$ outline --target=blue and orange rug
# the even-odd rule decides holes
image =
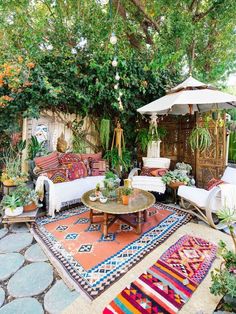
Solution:
[[[104,314],[124,314],[128,313],[145,314],[153,314],[157,313],[168,314],[174,314],[178,312],[189,299],[198,286],[207,274],[216,256],[217,246],[214,244],[203,239],[187,235],[182,237],[161,256],[154,265],[149,268],[146,272],[142,274],[119,294],[103,311]]]
[[[85,293],[90,299],[94,299],[107,289],[110,285],[116,281],[148,254],[166,239],[180,227],[190,221],[191,217],[180,210],[160,203],[158,203],[148,210],[148,218],[146,222],[143,222],[141,235],[137,235],[130,226],[118,221],[109,230],[108,238],[104,238],[102,234],[102,226],[101,217],[96,217],[94,223],[90,225],[89,216],[89,209],[84,206],[81,206],[61,212],[55,218],[43,217],[38,219],[32,230],[32,231],[38,242],[42,244],[56,268],[60,268],[60,275],[64,272],[62,277],[71,283],[78,290]],[[135,223],[135,216],[130,215],[130,219]]]

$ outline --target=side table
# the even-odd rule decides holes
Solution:
[[[35,222],[35,221],[38,216],[39,208],[36,209],[36,210],[29,212],[23,212],[21,215],[17,216],[10,216],[4,215],[2,219],[2,224],[3,222],[4,227],[8,227],[8,225],[15,223],[19,223],[23,222],[27,224],[29,227],[31,224],[31,223]]]

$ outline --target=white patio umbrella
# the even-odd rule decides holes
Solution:
[[[173,88],[164,96],[138,109],[137,111],[142,114],[159,115],[168,114],[180,115],[184,115],[188,113],[199,112],[205,112],[214,109],[229,109],[236,108],[236,96],[225,93],[218,90],[212,86],[205,84],[197,80],[191,76],[182,83]]]

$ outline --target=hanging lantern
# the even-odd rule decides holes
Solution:
[[[118,82],[120,79],[120,77],[117,71],[116,74],[115,78]]]
[[[110,38],[110,42],[113,46],[114,45],[117,43],[117,38],[114,32],[113,32]]]
[[[114,67],[118,67],[116,66],[118,65],[117,58],[115,57],[112,62],[112,66]]]

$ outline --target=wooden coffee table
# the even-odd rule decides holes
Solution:
[[[104,205],[98,200],[94,202],[90,201],[89,196],[90,194],[94,193],[94,190],[91,190],[83,194],[81,200],[84,205],[90,208],[90,223],[93,224],[93,217],[98,216],[103,216],[103,235],[107,238],[109,226],[110,228],[114,223],[118,219],[130,226],[133,227],[137,234],[140,234],[142,230],[142,225],[141,227],[142,220],[146,221],[147,215],[146,210],[152,206],[155,202],[155,197],[150,193],[146,191],[139,189],[134,189],[128,205],[123,205],[121,199],[114,201],[107,201]],[[133,224],[124,217],[123,215],[132,213],[137,215],[137,224]]]

